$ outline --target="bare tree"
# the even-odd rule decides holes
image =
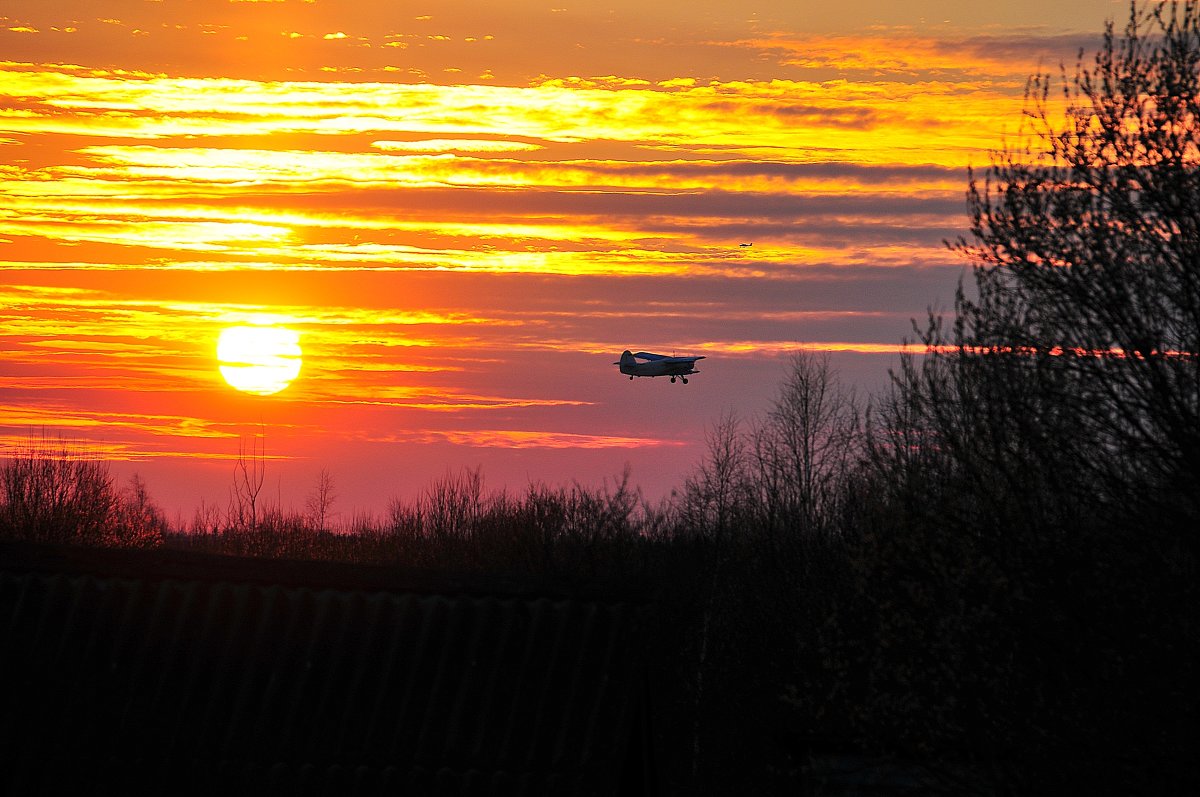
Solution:
[[[164,533],[168,531],[169,525],[161,509],[151,498],[145,482],[136,472],[130,478],[125,488],[120,495],[120,511],[114,531],[116,539],[121,544],[142,547],[155,547],[161,544]]]
[[[308,518],[311,525],[318,530],[325,530],[332,516],[331,509],[337,497],[333,478],[326,467],[320,470],[316,483],[306,499],[306,507],[308,511]]]
[[[706,675],[711,664],[714,628],[729,618],[727,596],[732,550],[737,532],[747,531],[746,522],[754,516],[753,491],[749,478],[747,445],[741,421],[733,411],[729,409],[706,432],[707,456],[685,482],[682,501],[676,506],[682,529],[704,541],[707,555],[702,559],[702,572],[698,577],[703,584],[696,640],[694,671],[692,678],[693,699],[691,773],[696,777],[703,755],[703,718],[706,711]]]
[[[75,449],[61,439],[53,443],[44,436],[40,440],[30,439],[27,445],[0,465],[0,535],[37,541],[91,545],[148,547],[160,544],[168,524],[160,509],[153,503],[141,478],[134,474],[125,490],[117,489],[105,463],[87,453]]]
[[[862,456],[860,413],[854,391],[841,385],[827,355],[798,352],[792,356],[788,373],[767,417],[752,431],[750,454],[758,503],[768,529],[775,530],[785,526],[795,530],[815,531],[829,526],[849,473]]]
[[[222,512],[218,504],[201,499],[199,506],[195,509],[190,529],[192,534],[209,535],[214,535],[219,532],[222,524]]]
[[[119,499],[106,465],[94,458],[73,449],[61,439],[53,443],[43,436],[40,441],[31,437],[26,446],[8,459],[0,469],[0,523],[9,536],[39,541],[102,544],[111,529],[118,507]]]
[[[694,530],[720,539],[732,533],[737,521],[750,514],[752,503],[752,490],[747,477],[748,452],[741,421],[730,409],[705,432],[707,456],[685,482],[683,500],[680,512],[684,525]]]
[[[438,538],[457,537],[465,538],[470,536],[484,510],[485,498],[483,490],[483,478],[481,466],[472,469],[463,467],[458,473],[448,472],[430,484],[422,495],[419,503],[426,532]]]
[[[239,441],[239,453],[234,468],[233,482],[230,489],[230,500],[227,515],[227,526],[241,530],[255,529],[260,521],[261,510],[259,498],[264,484],[266,459],[265,436],[257,434],[250,438],[249,451],[245,439]]]

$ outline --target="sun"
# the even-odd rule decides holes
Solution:
[[[227,383],[238,390],[257,395],[271,395],[286,389],[300,372],[302,356],[298,332],[281,326],[257,326],[243,325],[225,328],[220,334],[217,345],[217,355],[219,370]]]

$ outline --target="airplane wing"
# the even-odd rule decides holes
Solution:
[[[695,356],[683,357],[669,356],[646,352],[639,352],[634,354],[634,357],[645,360],[669,363],[690,363],[706,357],[704,356]]]

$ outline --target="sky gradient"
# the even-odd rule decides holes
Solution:
[[[966,170],[1019,131],[1025,79],[1038,68],[1072,67],[1079,48],[1094,49],[1105,19],[1127,16],[1125,1],[927,2],[604,3],[183,0],[5,1],[0,14],[0,446],[9,450],[45,430],[110,459],[118,476],[137,471],[173,518],[205,502],[225,507],[238,450],[254,433],[265,435],[270,499],[299,509],[323,467],[334,477],[340,513],[379,512],[451,469],[482,466],[488,487],[521,490],[531,482],[600,484],[626,467],[651,499],[667,494],[703,455],[705,428],[727,409],[749,419],[766,409],[792,350],[830,351],[844,378],[865,392],[881,387],[914,318],[949,304],[964,263],[941,244],[964,231]],[[298,379],[271,397],[240,393],[223,380],[215,353],[221,331],[238,324],[279,324],[298,333],[304,361]],[[624,348],[706,356],[690,386],[622,378],[611,364]]]

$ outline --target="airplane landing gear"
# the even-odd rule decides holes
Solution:
[[[629,378],[630,381],[633,381],[634,377],[633,375],[630,375]]]
[[[681,377],[683,384],[688,384],[688,379],[685,377]]]
[[[673,376],[670,379],[670,381],[673,385],[676,381],[676,378],[677,377]]]

